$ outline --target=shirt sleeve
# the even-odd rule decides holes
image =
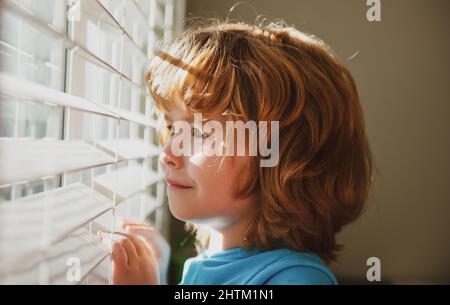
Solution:
[[[336,284],[327,274],[327,273],[317,268],[305,266],[294,266],[285,269],[277,273],[264,283],[268,285],[332,285]]]

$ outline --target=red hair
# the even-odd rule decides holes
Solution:
[[[336,258],[336,253],[340,248],[334,235],[360,215],[369,192],[372,168],[371,154],[365,131],[363,112],[355,83],[348,69],[341,64],[328,46],[319,39],[291,28],[272,25],[259,27],[242,24],[224,23],[189,29],[176,40],[164,46],[158,56],[152,61],[146,77],[149,88],[159,108],[165,110],[174,92],[180,94],[185,107],[191,111],[206,114],[217,114],[228,110],[231,118],[247,121],[279,121],[279,164],[274,167],[259,167],[259,157],[254,157],[248,165],[249,177],[237,190],[237,195],[258,194],[259,204],[253,220],[248,229],[244,243],[246,247],[256,246],[263,251],[284,246],[299,251],[312,251],[328,262]]]

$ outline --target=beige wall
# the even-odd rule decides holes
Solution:
[[[359,52],[354,58],[345,62],[353,74],[358,85],[365,113],[368,133],[378,169],[371,198],[364,216],[356,223],[347,228],[339,237],[346,247],[338,264],[332,265],[342,283],[356,281],[366,283],[366,259],[371,256],[380,257],[382,266],[382,278],[385,282],[420,283],[439,282],[450,283],[450,157],[450,15],[450,0],[408,0],[382,1],[381,22],[369,23],[366,18],[366,0],[278,0],[274,1],[248,0],[260,14],[283,18],[290,24],[320,37],[330,44],[340,58],[345,59]],[[187,16],[208,16],[225,17],[230,7],[238,1],[231,0],[187,0]],[[251,21],[256,18],[249,6],[240,6],[230,17]]]

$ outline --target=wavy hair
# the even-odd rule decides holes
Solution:
[[[274,24],[256,26],[242,23],[222,22],[191,26],[178,38],[163,45],[152,61],[144,78],[159,110],[164,111],[177,100],[171,97],[178,93],[184,109],[206,115],[220,114],[227,110],[231,119],[262,121],[279,121],[279,164],[274,167],[259,167],[259,157],[253,157],[248,164],[249,178],[238,186],[236,192],[237,197],[257,193],[259,202],[255,216],[248,228],[244,241],[245,248],[255,247],[264,250],[285,247],[298,251],[312,251],[328,262],[334,260],[339,249],[335,236],[345,225],[353,221],[360,215],[369,193],[372,170],[371,152],[365,131],[363,112],[355,83],[348,69],[342,65],[332,51],[322,40],[289,26]]]

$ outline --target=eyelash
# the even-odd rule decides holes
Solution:
[[[207,138],[212,134],[202,132],[197,128],[191,128],[191,135],[195,137],[196,137],[195,132],[197,129],[200,132],[201,136],[203,139]],[[175,134],[173,130],[174,125],[167,125],[166,127],[169,132],[169,133],[172,138]]]

